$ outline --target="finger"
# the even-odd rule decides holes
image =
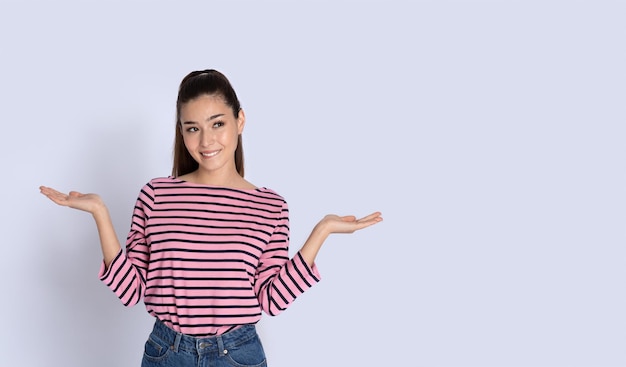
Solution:
[[[55,203],[62,206],[69,206],[68,201],[66,196],[63,196],[51,195],[47,197]]]
[[[67,204],[68,195],[62,193],[58,191],[51,188],[42,186],[40,189],[41,193],[57,204],[66,206]]]
[[[382,219],[381,214],[380,212],[375,212],[371,214],[358,220],[358,222],[367,221],[369,221],[373,219],[380,218]]]
[[[41,190],[43,194],[49,197],[67,197],[67,195],[56,190],[51,188],[47,188],[47,187]]]
[[[53,192],[48,195],[49,198],[56,202],[66,202],[69,198],[70,197],[66,194],[59,192]]]
[[[358,221],[359,226],[359,230],[373,225],[382,221],[383,219],[380,215],[379,213],[378,215],[374,216],[367,216],[371,218],[366,220],[362,220]]]
[[[367,226],[377,223],[383,220],[382,217],[378,216],[379,217],[376,217],[369,219],[366,221],[358,222],[364,224]]]
[[[45,195],[53,193],[57,192],[59,192],[49,187],[41,186],[40,185],[40,189],[41,193],[45,194]]]

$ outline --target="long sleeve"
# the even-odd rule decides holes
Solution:
[[[262,309],[267,314],[273,316],[282,312],[300,295],[310,288],[321,279],[316,265],[309,267],[303,259],[299,252],[290,260],[288,256],[289,244],[289,213],[288,206],[284,202],[278,223],[273,232],[267,247],[261,256],[255,280],[255,291]]]
[[[130,231],[126,240],[126,249],[125,253],[121,250],[111,263],[107,270],[103,262],[100,269],[99,277],[117,296],[125,306],[132,306],[138,303],[143,297],[146,287],[146,275],[150,256],[149,245],[146,239],[146,229],[147,223],[154,201],[154,189],[149,183],[141,189],[133,211]]]

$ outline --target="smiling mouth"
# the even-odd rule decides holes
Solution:
[[[212,157],[216,155],[221,151],[218,150],[216,151],[214,151],[206,153],[201,153],[202,156],[208,158]]]

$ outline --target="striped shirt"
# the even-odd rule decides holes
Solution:
[[[194,184],[171,177],[153,179],[141,189],[133,212],[131,227],[126,243],[126,251],[120,251],[107,269],[103,263],[98,277],[128,306],[135,305],[143,298],[147,311],[174,330],[189,335],[199,337],[219,335],[240,325],[258,323],[262,311],[273,316],[283,311],[300,295],[321,279],[316,266],[308,267],[299,252],[290,260],[288,253],[289,237],[289,213],[286,201],[278,194],[267,188],[244,190]]]

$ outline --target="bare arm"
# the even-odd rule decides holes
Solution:
[[[92,215],[96,223],[102,250],[104,262],[107,268],[115,257],[120,252],[121,247],[113,226],[107,207],[99,196],[95,194],[84,194],[74,191],[67,194],[62,193],[49,187],[41,186],[40,189],[41,193],[47,197],[56,204],[88,212]]]
[[[300,252],[305,262],[310,266],[312,266],[318,253],[327,237],[333,233],[352,233],[358,230],[365,228],[382,221],[382,217],[380,212],[376,212],[358,220],[353,216],[347,216],[327,215],[316,225],[301,249]]]

